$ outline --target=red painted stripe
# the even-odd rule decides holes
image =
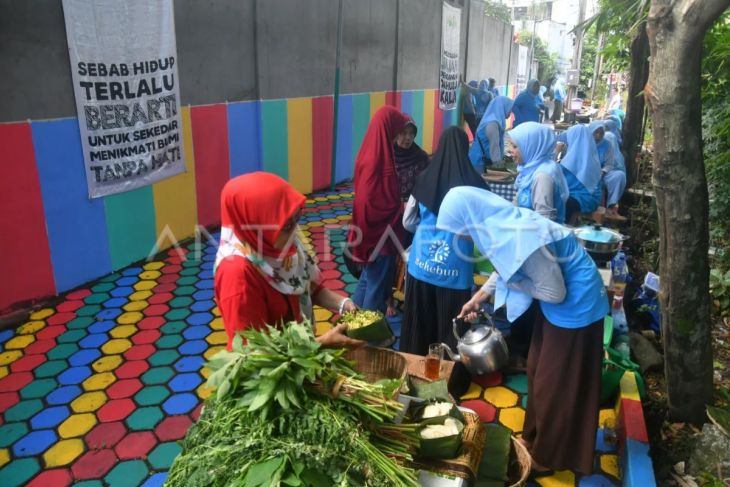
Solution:
[[[0,124],[0,165],[3,169],[3,175],[0,179],[0,192],[3,196],[3,209],[0,213],[0,226],[3,230],[3,237],[0,241],[0,267],[4,280],[0,294],[0,315],[3,310],[9,310],[10,306],[30,297],[45,297],[56,293],[49,245],[45,224],[45,217],[39,178],[35,158],[31,129],[28,123]]]
[[[618,423],[624,427],[620,428],[625,432],[625,437],[631,439],[642,442],[648,443],[648,436],[643,414],[642,406],[640,402],[635,400],[621,398],[621,406],[620,419],[622,419],[622,423]]]
[[[393,106],[397,108],[399,108],[399,94],[396,92],[391,91],[387,91],[385,95],[385,103],[388,105]]]
[[[333,121],[333,99],[330,95],[323,97],[316,97],[312,99],[312,131],[313,143],[312,184],[314,190],[322,189],[329,186],[331,176]]]
[[[444,116],[443,112],[439,107],[439,91],[435,90],[433,94],[434,98],[434,112],[433,143],[433,147],[432,151],[435,152],[437,148],[440,137],[443,130],[443,122]]]
[[[198,217],[199,224],[206,226],[220,224],[220,194],[223,187],[229,178],[229,161],[227,115],[226,105],[222,104],[215,105],[191,107],[191,121],[195,160],[196,190]]]

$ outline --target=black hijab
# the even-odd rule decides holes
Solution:
[[[418,176],[429,165],[429,158],[427,153],[414,141],[408,149],[402,149],[396,142],[394,145],[394,161],[397,174],[399,179],[401,198],[404,201],[408,200]],[[406,124],[406,126],[411,125],[417,134],[417,127],[411,118]]]
[[[488,189],[487,184],[473,167],[468,156],[468,138],[464,130],[456,126],[452,126],[444,130],[440,138],[438,148],[427,168],[419,175],[412,193],[415,199],[435,214],[438,214],[440,206],[447,192],[451,189],[458,186],[470,186],[483,189]]]

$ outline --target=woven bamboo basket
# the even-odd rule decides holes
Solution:
[[[361,348],[348,350],[345,355],[346,358],[355,362],[355,369],[364,376],[368,382],[373,383],[383,379],[396,379],[403,380],[407,372],[407,360],[398,353],[388,349],[365,346]]]
[[[510,456],[510,463],[508,473],[509,481],[512,482],[509,487],[520,487],[525,485],[530,474],[532,461],[531,456],[525,446],[512,435],[512,450]]]

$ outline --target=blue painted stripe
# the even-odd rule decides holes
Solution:
[[[352,119],[353,111],[351,95],[340,95],[338,109],[337,132],[336,167],[336,181],[339,182],[352,178],[354,162],[352,156],[353,152],[352,147]]]
[[[229,143],[230,177],[261,170],[263,166],[262,159],[261,131],[259,122],[261,118],[260,109],[260,101],[231,103],[227,105]]]
[[[627,438],[621,461],[622,471],[622,483],[623,487],[656,487],[656,482],[651,459],[649,455],[649,445],[630,438]]]
[[[31,123],[34,147],[41,185],[46,223],[57,291],[61,293],[112,271],[104,207],[102,198],[89,199],[77,118]]]
[[[401,93],[401,111],[406,114],[411,115],[413,114],[413,91],[405,91]]]

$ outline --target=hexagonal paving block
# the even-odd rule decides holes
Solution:
[[[206,299],[207,300],[197,301],[191,306],[191,310],[195,312],[207,312],[211,310],[215,305],[215,301]]]
[[[203,358],[199,356],[191,356],[189,357],[185,357],[176,362],[174,366],[178,372],[195,372],[199,370],[202,366],[204,362]]]
[[[510,389],[518,393],[523,394],[527,394],[527,378],[526,374],[512,374],[510,375],[506,375],[504,385]]]
[[[29,371],[34,369],[46,361],[46,357],[42,355],[27,355],[14,362],[10,365],[10,369],[14,372],[20,372]]]
[[[193,299],[190,297],[184,296],[186,297],[176,297],[169,301],[169,306],[176,308],[184,308],[189,306],[193,303]]]
[[[105,309],[96,315],[97,318],[101,320],[114,320],[122,314],[122,310],[117,307]],[[110,326],[107,330],[111,328]]]
[[[0,469],[0,478],[5,479],[13,479],[14,483],[13,485],[22,485],[40,471],[40,466],[37,460],[33,458],[25,458],[12,461]]]
[[[182,447],[175,442],[167,442],[165,443],[161,443],[155,447],[153,451],[148,456],[148,461],[153,468],[158,470],[169,469],[176,456],[182,451]]]
[[[107,283],[101,283],[96,285],[91,288],[92,291],[101,293],[110,291],[115,288],[114,284],[106,282]]]
[[[137,393],[134,398],[138,405],[145,406],[156,405],[162,403],[170,394],[167,388],[162,386],[150,386],[144,388]]]
[[[160,337],[161,333],[156,330],[144,330],[146,331],[141,331],[132,336],[132,342],[137,345],[144,344],[149,344],[153,343]]]
[[[165,325],[161,327],[161,331],[166,334],[178,334],[189,326],[183,321],[169,321]]]
[[[125,421],[128,427],[133,430],[144,430],[153,429],[158,422],[163,418],[163,414],[159,407],[155,406],[149,406],[147,407],[142,407],[135,410]]]
[[[84,301],[87,304],[100,304],[104,302],[109,299],[109,295],[105,292],[100,292],[89,295]]]
[[[35,333],[46,326],[46,323],[43,321],[29,321],[18,327],[15,331],[18,334],[31,334]]]
[[[43,409],[43,402],[39,399],[32,399],[18,402],[18,403],[4,411],[3,416],[5,421],[22,421],[30,418]]]
[[[55,309],[59,312],[71,312],[83,306],[85,302],[78,300],[68,300],[58,304]]]
[[[94,305],[87,305],[75,311],[77,316],[93,316],[97,314],[102,309],[100,305],[92,304]]]
[[[51,308],[45,308],[34,312],[30,314],[30,319],[35,320],[42,320],[54,314],[55,311]]]
[[[111,371],[117,368],[121,364],[123,360],[121,356],[117,355],[109,355],[100,358],[93,363],[92,367],[96,373]]]
[[[192,425],[192,421],[188,415],[178,415],[165,417],[162,422],[159,423],[155,429],[155,433],[159,439],[163,442],[182,439],[185,435],[187,431]]]
[[[148,306],[148,303],[145,301],[131,301],[122,307],[124,311],[129,312],[140,312]]]
[[[146,458],[146,456],[155,445],[157,440],[151,431],[141,431],[139,432],[132,432],[125,436],[115,447],[115,452],[120,460],[126,460],[138,458]]]
[[[165,401],[162,406],[167,414],[184,414],[190,412],[199,403],[199,399],[194,395],[190,393],[180,393],[172,396]]]
[[[121,379],[111,386],[105,391],[108,396],[113,399],[119,399],[133,396],[135,394],[142,388],[142,384],[139,379],[135,378]]]
[[[114,382],[116,378],[113,373],[109,372],[104,372],[95,374],[86,379],[82,384],[83,388],[87,391],[101,390],[105,389]]]
[[[151,365],[155,366],[168,365],[173,363],[181,356],[176,350],[159,350],[151,356],[147,360]]]
[[[105,333],[117,326],[116,322],[112,321],[114,317],[110,318],[106,318],[102,321],[97,322],[89,326],[88,331],[91,333]]]
[[[192,313],[186,308],[181,308],[179,309],[173,309],[164,315],[166,320],[171,321],[182,320],[189,316]]]
[[[510,429],[515,433],[518,433],[522,431],[525,414],[525,410],[519,407],[513,407],[499,410],[499,422],[506,427]]]
[[[47,319],[48,325],[61,325],[67,323],[78,315],[79,315],[78,310],[75,312],[57,313]],[[83,307],[79,309],[83,311]]]
[[[211,329],[216,330],[224,330],[225,327],[222,318],[218,317],[214,319],[213,319],[209,325]],[[219,313],[218,309],[217,307],[213,309],[214,315],[217,311]],[[219,316],[221,315],[216,315]]]
[[[77,385],[68,385],[66,386],[58,387],[49,393],[46,397],[47,404],[54,405],[68,404],[82,393],[82,389]]]
[[[67,439],[60,441],[54,445],[43,454],[43,456],[47,468],[57,467],[61,466],[68,465],[82,454],[84,450],[84,444],[82,440],[78,439]]]
[[[165,335],[160,338],[155,342],[155,346],[159,349],[166,349],[175,348],[182,343],[183,339],[180,335]]]
[[[123,338],[109,340],[106,344],[104,344],[101,348],[104,353],[108,355],[121,354],[132,346],[131,341],[127,339]]]
[[[76,344],[72,343],[67,343],[56,346],[47,353],[47,357],[51,360],[66,359],[75,353],[79,348]]]
[[[111,448],[119,442],[127,432],[126,428],[121,421],[115,421],[113,422],[101,423],[96,425],[86,436],[85,439],[90,449]]]
[[[193,296],[194,299],[200,301],[209,301],[213,299],[214,297],[214,292],[213,290],[209,290],[205,289],[207,290],[202,290],[196,291]]]
[[[58,375],[61,372],[69,367],[68,363],[64,360],[53,360],[46,362],[36,368],[34,371],[35,376],[39,378],[49,377]]]
[[[193,294],[196,290],[196,288],[192,286],[182,286],[174,289],[173,292],[176,296],[189,296]],[[173,319],[177,319],[179,318],[175,318]]]
[[[80,436],[85,434],[93,428],[98,422],[95,415],[91,413],[84,413],[80,414],[73,414],[57,427],[58,433],[63,438],[70,438]]]
[[[139,485],[144,478],[148,475],[148,468],[144,461],[138,460],[118,462],[114,467],[104,478],[107,484],[122,487],[130,487]]]
[[[168,303],[174,297],[172,293],[162,292],[155,292],[147,301],[151,304],[159,304]],[[160,282],[160,280],[157,281]]]
[[[125,276],[118,279],[115,283],[119,286],[129,286],[134,284],[139,281],[139,278],[135,276]]]
[[[199,374],[195,373],[184,373],[176,376],[169,382],[169,386],[172,391],[176,392],[191,391],[198,387],[203,381]]]
[[[140,290],[142,291],[137,291],[128,296],[129,301],[145,301],[153,295],[153,292],[149,290]]]
[[[150,369],[141,376],[141,381],[148,385],[161,384],[166,384],[175,373],[170,367],[155,367]]]
[[[8,350],[15,349],[23,349],[25,348],[36,340],[35,336],[31,335],[19,335],[9,340],[4,344],[4,348]]]
[[[41,398],[47,395],[51,391],[57,387],[58,383],[52,378],[36,379],[19,391],[21,396],[22,397],[27,399],[34,398]],[[60,381],[61,376],[67,372],[65,372],[58,376]]]
[[[206,337],[210,332],[208,328],[204,326],[190,326],[183,331],[183,336],[188,340],[198,340]]]
[[[126,351],[123,355],[126,360],[143,360],[148,358],[154,353],[156,349],[153,345],[149,344],[144,344],[140,345],[133,345],[130,349]]]
[[[78,367],[72,367],[59,374],[57,378],[59,383],[63,385],[75,384],[79,384],[91,375],[92,371],[88,366],[80,366]]]
[[[133,401],[127,397],[123,399],[115,399],[108,402],[97,411],[97,416],[100,421],[105,422],[120,421],[128,417],[135,409],[135,405]]]
[[[160,316],[165,314],[169,310],[169,306],[162,304],[153,304],[146,307],[142,313],[146,316]]]
[[[12,447],[13,453],[16,457],[21,457],[39,455],[57,441],[57,436],[54,430],[46,429],[41,429],[32,431],[17,441]]]
[[[53,428],[55,427],[69,417],[70,413],[69,408],[64,405],[49,407],[41,411],[32,417],[30,421],[31,427],[37,430],[45,428]]]
[[[107,396],[105,392],[101,391],[95,391],[93,392],[88,392],[81,395],[71,402],[71,407],[76,413],[87,412],[94,412],[107,402]]]
[[[25,422],[12,422],[6,424],[0,425],[0,448],[6,448],[17,442],[17,441],[28,433],[28,428]]]
[[[205,360],[210,360],[219,352],[226,349],[225,348],[224,346],[213,346],[206,350],[206,351],[203,356],[204,356]]]
[[[151,330],[157,331],[160,327],[166,323],[166,321],[163,317],[157,316],[151,316],[145,318],[138,323],[137,324],[137,328],[140,330],[148,330],[153,331]]]
[[[130,337],[138,331],[136,326],[129,324],[131,325],[121,325],[114,328],[109,332],[109,335],[117,339]]]
[[[518,400],[518,395],[505,387],[499,386],[497,387],[490,387],[485,390],[484,395],[484,399],[499,408],[508,408],[516,405]]]
[[[91,349],[95,349],[100,347],[110,339],[106,333],[98,333],[89,335],[81,340],[79,344],[82,348]]]
[[[93,479],[98,479],[104,476],[114,465],[117,461],[116,454],[110,449],[107,448],[98,450],[90,450],[72,465],[71,469],[76,480]],[[103,486],[98,480],[97,481],[99,487]],[[82,484],[78,483],[74,487],[78,487]]]
[[[103,354],[97,349],[83,349],[71,355],[68,359],[69,364],[75,367],[88,365],[98,359]]]
[[[183,355],[198,355],[204,352],[209,347],[208,343],[204,340],[191,340],[184,343],[178,347],[178,352]]]

